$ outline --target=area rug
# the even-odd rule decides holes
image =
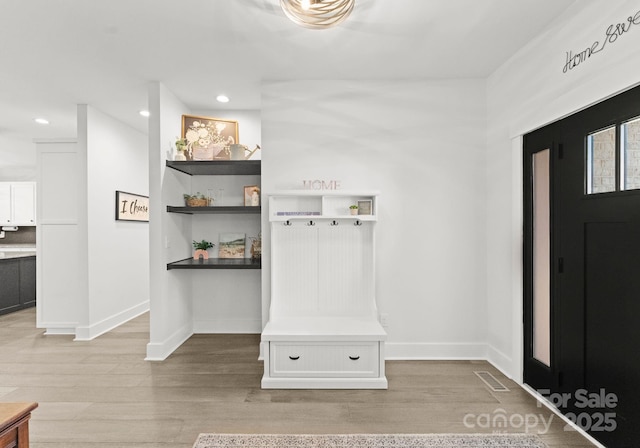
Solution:
[[[241,434],[200,434],[193,448],[290,448],[392,448],[483,448],[487,447],[502,448],[547,448],[537,435],[517,434],[475,434],[471,435],[453,434],[365,434],[325,435]]]

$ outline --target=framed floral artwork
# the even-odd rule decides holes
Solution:
[[[238,121],[190,115],[182,115],[182,136],[186,141],[186,148],[184,152],[187,160],[230,160],[230,155],[229,146],[238,142]]]

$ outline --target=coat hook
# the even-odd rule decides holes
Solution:
[[[310,222],[306,225],[311,226],[315,226],[315,222],[312,221],[308,221]]]
[[[335,220],[334,220],[329,224],[332,226],[337,226],[339,223]]]
[[[293,224],[289,221],[291,220],[288,220],[282,224],[285,226],[290,226]]]
[[[362,224],[363,223],[359,220],[356,220],[354,223],[355,226],[361,226]]]

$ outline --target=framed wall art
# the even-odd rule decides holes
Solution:
[[[238,121],[190,115],[182,115],[182,136],[186,141],[186,148],[184,152],[187,160],[230,160],[230,155],[229,146],[238,142]]]
[[[251,186],[244,186],[244,206],[260,206],[260,188],[256,184]]]
[[[358,215],[372,215],[372,200],[359,200],[357,201],[358,211]]]
[[[115,217],[116,221],[126,221],[149,222],[149,198],[150,197],[121,191],[116,191],[115,204],[116,204]]]
[[[246,235],[242,233],[221,233],[219,236],[219,258],[244,258],[245,254],[245,243]]]

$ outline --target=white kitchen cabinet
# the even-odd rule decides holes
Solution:
[[[11,183],[0,183],[0,225],[8,225],[11,221]]]
[[[0,224],[6,226],[36,226],[35,186],[35,182],[4,182],[0,184]]]

